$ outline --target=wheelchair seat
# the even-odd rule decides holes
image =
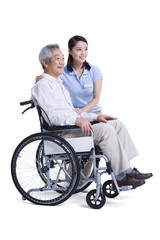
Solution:
[[[36,105],[36,107],[38,114],[40,123],[40,127],[42,132],[48,132],[55,133],[67,131],[72,130],[76,130],[81,129],[79,127],[75,125],[59,126],[54,126],[50,124],[49,125],[50,121],[45,111],[38,105]],[[82,136],[84,137],[79,137],[65,138],[66,141],[74,148],[75,152],[79,153],[82,152],[86,152],[90,153],[94,146],[93,141],[94,140],[90,137],[92,136]],[[95,146],[96,153],[99,154],[103,154],[101,149],[99,146]],[[99,122],[97,121],[95,121],[91,123],[94,124]]]

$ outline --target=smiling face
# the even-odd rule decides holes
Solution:
[[[44,60],[43,59],[43,64],[45,68],[44,72],[56,78],[57,78],[62,74],[65,62],[64,61],[64,56],[61,50],[57,48],[56,48],[52,50],[51,62],[49,63]]]
[[[71,51],[69,48],[69,54],[73,57],[73,61],[81,63],[84,63],[86,60],[88,53],[88,47],[87,43],[82,41],[78,41],[74,47],[73,47]]]

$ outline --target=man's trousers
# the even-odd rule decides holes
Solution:
[[[138,155],[138,153],[132,140],[127,129],[123,123],[119,120],[110,120],[106,123],[98,123],[93,125],[94,131],[94,139],[95,145],[99,145],[101,148],[104,154],[110,162],[115,176],[126,171],[126,170],[131,168],[130,161],[130,160]],[[82,136],[82,133],[77,131],[72,131],[66,133],[64,132],[61,136],[65,138],[74,137],[78,137]]]

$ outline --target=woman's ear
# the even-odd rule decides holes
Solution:
[[[68,49],[68,52],[71,56],[71,51],[72,50]]]

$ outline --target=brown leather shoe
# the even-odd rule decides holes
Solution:
[[[144,184],[146,182],[142,179],[136,179],[129,175],[130,174],[125,174],[127,175],[122,179],[123,180],[117,181],[119,187],[126,186],[132,186],[133,190],[134,189]]]
[[[153,176],[153,174],[151,173],[141,173],[137,170],[139,169],[133,168],[132,172],[127,175],[131,176],[136,179],[144,179],[144,180],[149,178]]]

